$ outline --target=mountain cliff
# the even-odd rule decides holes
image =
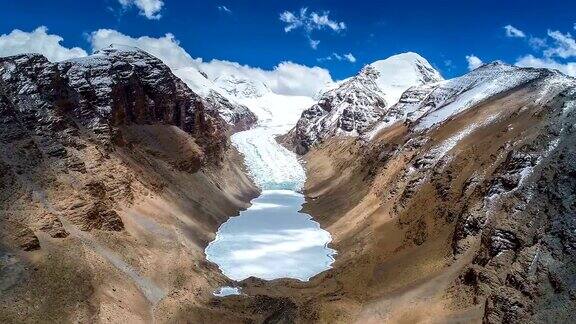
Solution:
[[[305,155],[309,176],[306,189],[309,199],[305,211],[311,213],[333,236],[334,246],[340,253],[333,272],[314,281],[313,286],[329,286],[338,283],[328,296],[337,296],[315,301],[321,310],[331,309],[349,321],[392,322],[406,320],[417,322],[432,318],[442,322],[459,321],[481,321],[489,323],[574,322],[574,286],[576,227],[574,220],[574,128],[576,117],[576,80],[553,70],[515,67],[497,62],[485,65],[459,78],[411,87],[402,96],[398,103],[390,108],[372,130],[360,138],[330,137]]]
[[[315,144],[321,142],[328,137],[336,135],[349,136],[356,136],[364,133],[386,114],[390,107],[396,103],[404,91],[413,86],[437,82],[442,80],[441,76],[426,60],[416,53],[405,53],[396,55],[384,60],[377,61],[364,67],[357,75],[344,81],[336,88],[325,92],[320,98],[317,103],[303,112],[300,119],[294,128],[286,137],[288,144],[300,154],[304,154]]]
[[[220,117],[223,103],[204,98],[191,90],[158,59],[136,48],[110,47],[83,58],[52,63],[40,54],[29,54],[0,58],[0,250],[0,322],[65,322],[69,321],[88,322],[110,318],[126,318],[134,322],[152,321],[154,307],[175,288],[212,290],[215,282],[222,283],[226,280],[204,261],[203,250],[220,224],[243,208],[258,191],[245,174],[240,156],[229,143],[230,126]]]

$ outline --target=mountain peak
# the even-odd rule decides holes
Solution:
[[[439,72],[433,68],[429,62],[419,54],[412,52],[407,52],[394,55],[386,59],[373,62],[367,66],[374,68],[379,74],[375,81],[384,94],[386,100],[389,104],[393,104],[397,102],[404,91],[413,86],[428,83],[442,81],[443,79]]]
[[[246,98],[255,98],[260,97],[267,93],[271,92],[268,86],[263,82],[259,80],[251,79],[240,77],[234,74],[230,74],[228,75],[224,75],[217,77],[214,81],[214,83],[230,95],[237,98],[241,99]]]

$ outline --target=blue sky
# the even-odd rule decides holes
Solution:
[[[149,0],[39,1],[21,0],[4,3],[0,15],[0,34],[8,34],[15,29],[29,32],[40,26],[47,26],[49,33],[63,37],[61,45],[65,47],[80,47],[90,52],[92,48],[86,36],[104,27],[132,37],[149,36],[159,38],[170,32],[183,48],[194,58],[229,60],[270,70],[282,61],[290,61],[309,66],[315,65],[328,69],[333,79],[341,79],[356,73],[363,65],[399,52],[414,51],[425,57],[447,78],[468,72],[467,56],[473,55],[485,62],[498,59],[513,63],[530,54],[536,59],[545,58],[544,51],[557,41],[548,35],[549,31],[558,31],[563,35],[576,33],[576,1],[359,1],[199,1]],[[304,18],[309,19],[314,12],[328,20],[322,25],[301,26],[286,32],[287,23],[279,19],[282,13],[290,11],[298,20],[301,8],[309,8]],[[576,55],[546,56],[555,63],[564,64],[573,61]],[[524,37],[509,37],[504,28],[508,24],[522,31]],[[142,3],[152,4],[162,2],[159,10],[143,13]],[[356,61],[352,63],[342,55],[352,53]],[[310,40],[319,41],[316,50],[310,46]],[[535,45],[534,39],[544,40],[547,44]]]

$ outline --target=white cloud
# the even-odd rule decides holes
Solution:
[[[268,85],[273,92],[280,94],[314,96],[326,83],[333,82],[328,70],[318,67],[310,67],[291,62],[282,62],[270,70],[266,70],[223,60],[212,60],[206,63],[200,58],[194,58],[186,52],[172,34],[157,38],[145,36],[136,38],[125,35],[117,31],[108,29],[102,29],[92,33],[89,39],[94,50],[106,47],[112,44],[117,44],[134,46],[146,51],[160,59],[174,70],[187,67],[194,67],[206,73],[212,80],[219,76],[233,74],[237,76],[261,81]]]
[[[30,33],[15,29],[8,34],[4,34],[0,36],[0,57],[26,53],[37,53],[42,54],[47,57],[50,61],[55,62],[72,58],[85,56],[88,54],[82,49],[77,47],[71,48],[66,48],[59,43],[64,39],[57,35],[47,33],[48,29],[44,26],[40,26]]]
[[[518,58],[515,64],[519,66],[523,66],[555,69],[568,75],[572,76],[576,76],[576,62],[571,62],[566,60],[576,56],[576,41],[570,33],[565,34],[559,31],[554,31],[548,30],[547,35],[551,40],[544,38],[530,37],[529,42],[533,49],[538,50],[542,50],[542,57],[537,57],[531,54],[522,56]]]
[[[352,53],[347,53],[349,54],[344,54],[344,56],[349,62],[354,63],[356,62],[356,58],[355,57]]]
[[[309,39],[309,43],[311,47],[311,48],[316,49],[317,49],[318,46],[320,42],[319,40],[314,40],[310,38]]]
[[[316,29],[324,29],[322,28],[327,27],[337,32],[338,32],[347,28],[344,22],[338,22],[331,20],[330,20],[328,16],[329,12],[325,12],[321,15],[317,14],[316,12],[312,12],[310,16],[313,23],[314,24],[312,26]]]
[[[520,58],[516,61],[515,65],[519,66],[530,67],[534,67],[555,69],[561,72],[571,76],[576,76],[576,62],[572,62],[562,63],[556,61],[550,58],[538,58],[531,55],[527,55]]]
[[[100,29],[90,34],[89,39],[93,50],[101,49],[113,44],[125,45],[137,47],[161,59],[167,65],[174,69],[191,66],[198,64],[199,60],[191,57],[180,45],[173,35],[169,33],[162,37],[157,38],[145,36],[134,38],[123,34],[115,30],[107,29]]]
[[[308,8],[301,8],[299,14],[297,15],[290,11],[285,11],[281,13],[279,19],[286,24],[283,30],[287,33],[302,28],[309,41],[310,46],[314,49],[316,49],[320,41],[311,39],[311,35],[314,30],[319,30],[328,29],[338,33],[346,29],[346,24],[343,22],[338,22],[329,18],[329,12],[326,11],[321,14],[314,12],[308,13]]]
[[[554,39],[555,47],[551,47],[544,51],[544,55],[547,57],[551,57],[556,56],[564,59],[576,56],[576,42],[570,33],[563,34],[559,31],[548,31],[548,36]]]
[[[319,58],[316,60],[321,62],[324,61],[329,61],[334,60],[341,61],[345,60],[351,63],[355,63],[356,61],[356,59],[352,53],[343,54],[341,55],[337,53],[333,53],[327,57]]]
[[[503,27],[505,30],[506,35],[507,37],[516,38],[522,38],[526,37],[525,33],[511,25],[507,25]]]
[[[217,8],[218,10],[226,13],[231,14],[232,12],[227,6],[223,5],[218,5]]]
[[[324,87],[325,84],[332,82],[332,79],[328,70],[318,67],[310,67],[291,62],[282,62],[276,66],[271,70],[266,70],[252,67],[234,62],[219,60],[213,60],[209,62],[203,62],[198,65],[198,69],[207,73],[210,79],[214,79],[221,75],[233,74],[237,76],[261,81],[268,85],[272,91],[279,94],[313,96]]]
[[[136,6],[140,10],[139,13],[149,19],[154,19],[156,20],[161,18],[160,12],[164,4],[163,0],[118,0],[122,7],[126,9],[132,6]]]
[[[469,70],[473,70],[477,68],[483,64],[483,61],[475,55],[471,54],[466,56],[466,59],[468,63],[468,68]]]
[[[539,50],[548,46],[547,43],[546,39],[544,38],[535,37],[531,36],[529,39],[529,44],[533,49],[538,50]]]

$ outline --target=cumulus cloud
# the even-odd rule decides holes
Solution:
[[[145,36],[135,38],[121,33],[115,30],[109,29],[101,29],[91,33],[88,40],[91,44],[93,50],[98,50],[109,46],[113,44],[125,45],[137,47],[157,57],[170,67],[174,69],[185,67],[194,66],[198,64],[199,60],[191,57],[180,45],[173,34],[168,33],[161,37],[157,38]]]
[[[280,63],[271,70],[266,70],[252,67],[234,62],[219,60],[212,60],[198,65],[198,69],[208,74],[209,78],[214,79],[219,76],[232,74],[238,76],[262,81],[269,86],[272,91],[279,94],[313,96],[324,87],[325,84],[333,82],[328,70],[318,67],[310,67],[288,61]]]
[[[544,51],[544,55],[548,57],[556,56],[564,59],[576,56],[576,42],[570,33],[564,34],[559,31],[548,31],[548,35],[554,42],[554,47],[549,48]]]
[[[471,54],[466,56],[466,59],[468,63],[468,68],[469,70],[473,70],[479,67],[483,64],[483,61],[475,55]]]
[[[291,62],[282,62],[270,70],[266,70],[223,60],[213,60],[206,62],[199,58],[194,58],[183,49],[174,35],[170,34],[157,38],[145,36],[135,38],[110,29],[102,29],[92,33],[89,38],[92,48],[96,50],[115,44],[134,46],[146,51],[159,58],[174,70],[189,67],[193,67],[204,72],[213,80],[220,76],[233,74],[238,77],[259,80],[268,85],[273,92],[280,94],[314,96],[326,83],[333,82],[328,70],[318,67],[310,67]]]
[[[308,12],[308,8],[301,8],[298,14],[296,14],[290,11],[285,11],[281,13],[279,19],[285,23],[284,31],[287,33],[295,30],[302,29],[309,42],[310,46],[314,49],[316,49],[320,41],[312,39],[312,32],[316,30],[322,30],[327,29],[338,33],[346,29],[346,25],[344,22],[340,22],[330,19],[328,10],[320,14],[316,12]]]
[[[572,62],[562,63],[556,61],[550,58],[538,58],[531,55],[526,55],[519,58],[515,64],[518,66],[531,67],[547,68],[559,70],[561,72],[571,76],[576,76],[576,62]]]
[[[570,61],[571,58],[576,57],[576,41],[570,33],[563,33],[559,31],[554,31],[548,30],[547,34],[548,38],[530,37],[529,42],[530,45],[533,49],[542,51],[542,57],[537,57],[531,54],[521,56],[517,60],[515,64],[519,66],[524,66],[555,69],[571,76],[576,76],[576,62]]]
[[[153,19],[156,20],[161,18],[160,12],[165,3],[161,0],[118,0],[124,9],[134,6],[138,8],[140,15],[144,16],[149,19]]]
[[[219,11],[224,12],[228,14],[231,14],[232,12],[227,6],[223,5],[218,5],[217,8]]]
[[[356,60],[355,56],[351,53],[343,54],[341,55],[337,53],[332,53],[332,54],[326,57],[316,59],[321,62],[326,61],[331,61],[333,60],[342,61],[344,60],[354,64]]]
[[[63,38],[57,35],[52,34],[48,34],[48,29],[44,26],[40,26],[31,32],[27,32],[15,29],[8,34],[0,35],[0,56],[7,56],[26,53],[37,53],[42,54],[47,57],[50,61],[55,62],[78,57],[86,56],[88,54],[82,49],[77,47],[67,48],[60,44]]]
[[[525,38],[526,36],[524,32],[518,29],[511,25],[507,25],[503,27],[505,30],[506,35],[507,37],[516,38]]]

